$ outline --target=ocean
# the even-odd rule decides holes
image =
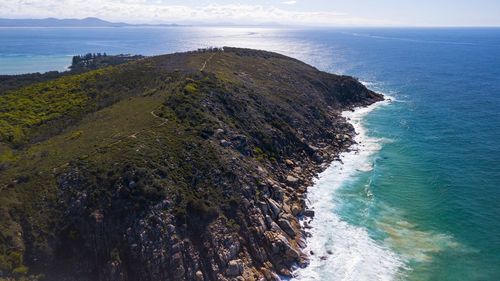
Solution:
[[[0,74],[9,74],[64,69],[70,64],[72,55],[98,52],[112,54],[125,53],[151,55],[189,50],[211,46],[239,46],[276,51],[304,61],[324,71],[355,76],[372,89],[386,95],[390,100],[366,108],[344,113],[356,128],[358,144],[341,157],[343,163],[335,162],[320,176],[309,190],[309,204],[316,212],[307,251],[312,253],[309,267],[295,270],[295,280],[500,280],[500,28],[310,28],[198,27],[136,28],[0,28]]]

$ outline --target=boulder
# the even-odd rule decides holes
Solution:
[[[300,237],[297,241],[297,245],[301,248],[303,249],[307,246],[306,241],[303,237]]]
[[[269,210],[268,204],[267,203],[263,201],[259,201],[258,204],[259,207],[264,215],[268,214]]]
[[[195,275],[196,275],[196,280],[198,281],[202,281],[204,280],[203,273],[199,270],[198,270]]]
[[[289,269],[283,268],[281,269],[279,270],[281,271],[279,271],[281,275],[289,278],[293,277],[293,276],[292,272]]]
[[[300,180],[299,179],[291,175],[288,175],[286,178],[287,183],[291,185],[293,185],[298,184],[296,183]]]
[[[274,186],[273,187],[273,198],[274,198],[279,201],[283,201],[284,197],[284,190],[280,187],[276,185]]]
[[[279,219],[277,223],[284,232],[292,238],[293,238],[296,236],[296,232],[295,231],[291,225],[291,224],[288,220],[284,219]]]
[[[266,281],[279,281],[281,280],[279,276],[275,273],[266,268],[262,267],[261,270],[264,276]]]
[[[281,227],[276,223],[274,221],[270,216],[266,215],[265,220],[266,218],[266,224],[269,230],[274,231],[280,231],[281,229]]]
[[[221,146],[224,147],[228,147],[232,144],[228,141],[226,140],[221,140],[220,143]]]
[[[288,240],[285,236],[281,234],[268,231],[265,234],[266,238],[271,242],[271,253],[283,259],[288,261],[292,260],[294,261],[298,261],[300,256],[298,252],[294,249]]]
[[[282,210],[286,213],[291,213],[291,209],[289,205],[287,203],[283,202],[282,206]]]
[[[325,159],[322,154],[319,153],[315,153],[313,156],[314,160],[318,163],[322,163],[326,160]]]
[[[298,216],[302,215],[303,211],[303,209],[297,204],[293,204],[291,210],[291,211],[294,216]]]
[[[309,209],[308,209],[304,211],[304,215],[307,217],[313,218],[315,214],[315,212],[313,210]]]
[[[226,272],[228,276],[237,276],[242,274],[243,270],[243,264],[241,260],[231,260],[230,262],[229,260],[228,266]]]
[[[281,211],[281,209],[278,203],[272,199],[270,197],[268,200],[268,205],[272,213],[273,217],[274,218],[278,216]]]
[[[318,151],[320,149],[318,147],[311,145],[309,145],[310,150],[314,151]]]

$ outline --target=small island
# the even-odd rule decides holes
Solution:
[[[353,144],[354,128],[341,116],[341,112],[383,100],[383,96],[369,90],[354,78],[326,73],[295,59],[266,51],[225,47],[150,57],[92,54],[75,57],[70,71],[0,77],[0,224],[0,279],[17,280],[279,280],[281,276],[291,276],[292,265],[305,266],[309,257],[301,251],[305,246],[306,231],[300,227],[298,218],[315,214],[306,205],[307,190],[315,176]]]

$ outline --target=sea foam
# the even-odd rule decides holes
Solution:
[[[310,280],[354,280],[358,281],[369,280],[394,280],[404,265],[403,259],[388,248],[371,238],[365,228],[349,224],[340,217],[335,211],[335,193],[342,186],[355,178],[358,173],[371,170],[373,165],[372,156],[381,149],[381,139],[368,137],[362,123],[363,118],[374,109],[390,102],[391,98],[385,101],[351,111],[347,111],[342,114],[354,127],[356,131],[355,139],[357,143],[351,147],[351,151],[342,153],[339,161],[334,162],[328,169],[321,173],[314,186],[308,192],[309,207],[315,210],[315,218],[307,224],[313,227],[309,230],[312,236],[308,239],[305,251],[310,257],[310,264],[305,268],[296,270],[294,279],[303,281]],[[305,219],[302,224],[306,223]]]

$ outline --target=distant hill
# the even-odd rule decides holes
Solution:
[[[142,24],[138,25],[125,23],[121,22],[111,22],[103,20],[98,18],[92,17],[88,17],[81,19],[58,19],[54,18],[36,19],[4,19],[0,18],[0,27],[113,27],[136,26],[175,26],[175,24],[168,24],[148,25]]]

